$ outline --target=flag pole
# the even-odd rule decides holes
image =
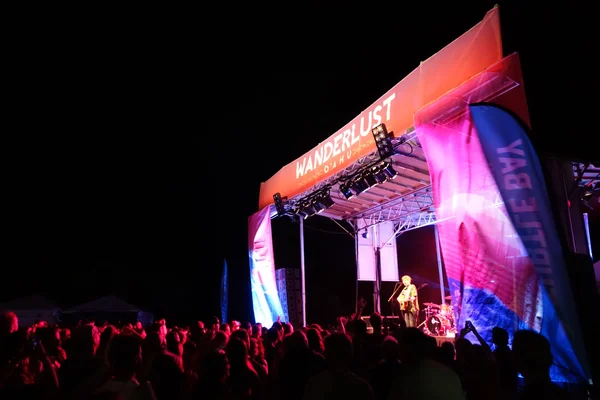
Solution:
[[[303,327],[307,326],[306,325],[306,302],[305,279],[305,259],[304,236],[304,219],[300,217],[300,248],[301,284],[302,309],[302,319]]]

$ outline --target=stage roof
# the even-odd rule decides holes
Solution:
[[[429,172],[424,155],[413,127],[413,117],[415,112],[459,87],[458,98],[472,100],[471,93],[482,85],[492,85],[497,96],[518,85],[514,82],[499,78],[493,67],[502,61],[502,49],[499,14],[497,7],[487,13],[481,22],[427,60],[359,115],[311,151],[287,165],[267,181],[261,184],[259,199],[259,209],[272,204],[274,194],[278,193],[292,204],[326,185],[331,185],[331,196],[335,204],[318,215],[338,219],[355,220],[361,218],[369,218],[379,220],[401,220],[405,223],[432,223],[434,218]],[[337,182],[340,176],[347,175],[378,158],[376,146],[370,129],[384,122],[389,131],[394,133],[394,142],[404,141],[397,149],[401,153],[392,158],[394,168],[399,174],[395,179],[379,185],[349,200],[345,199],[339,191]]]

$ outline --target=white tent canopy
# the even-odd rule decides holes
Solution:
[[[109,295],[97,299],[74,307],[69,309],[64,312],[65,315],[88,314],[137,314],[137,320],[146,325],[153,321],[153,315],[137,306],[133,305],[118,297],[113,295]]]
[[[13,311],[18,317],[20,326],[27,326],[31,325],[37,320],[47,321],[49,323],[56,323],[60,310],[58,306],[45,297],[40,295],[33,295],[19,298],[0,304],[0,311]]]

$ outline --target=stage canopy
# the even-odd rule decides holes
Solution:
[[[414,126],[414,113],[451,93],[456,105],[456,112],[446,106],[445,114],[438,119],[442,124],[459,117],[462,103],[489,102],[520,86],[519,91],[523,91],[520,62],[516,53],[503,59],[499,9],[495,8],[488,12],[482,21],[433,56],[423,62],[406,77],[351,121],[313,149],[284,167],[260,186],[259,209],[272,204],[274,195],[278,192],[290,207],[314,193],[328,186],[334,204],[321,212],[320,215],[338,220],[354,221],[362,219],[369,225],[385,221],[397,222],[401,231],[435,223],[429,169]],[[356,173],[380,157],[370,129],[382,123],[393,133],[392,141],[397,153],[391,159],[393,167],[399,174],[395,179],[386,181],[351,199],[346,199],[340,192],[340,181]],[[573,162],[574,179],[582,186],[598,191],[600,167],[594,164]],[[517,113],[528,125],[529,117],[525,109]],[[501,204],[501,198],[490,200],[495,204]]]
[[[495,86],[493,92],[499,94],[516,86],[516,82],[504,78],[493,72],[485,74],[486,69],[502,61],[502,48],[498,8],[488,12],[483,20],[453,42],[427,60],[359,115],[312,150],[284,167],[267,181],[261,184],[259,199],[259,209],[273,203],[273,195],[279,193],[291,204],[330,184],[334,205],[320,214],[329,218],[354,220],[368,216],[381,220],[405,220],[409,217],[409,224],[431,223],[433,217],[429,171],[413,127],[413,118],[416,111],[469,80],[473,80],[471,89],[466,88],[462,95],[469,97],[469,90],[483,84]],[[339,177],[350,175],[377,158],[376,145],[370,130],[381,123],[385,124],[388,130],[393,132],[393,142],[400,154],[393,156],[393,166],[400,176],[349,200],[339,194]],[[405,141],[404,145],[398,145],[398,141]]]

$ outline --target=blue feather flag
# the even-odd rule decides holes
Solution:
[[[221,281],[220,300],[221,312],[221,320],[224,324],[228,319],[228,265],[226,260],[224,260],[222,276]]]

